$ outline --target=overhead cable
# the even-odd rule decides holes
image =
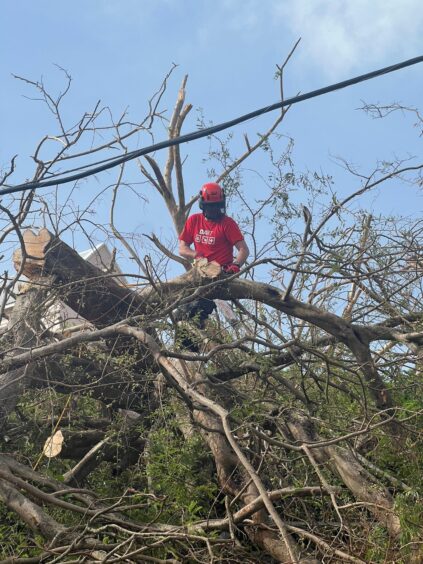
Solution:
[[[102,172],[144,155],[169,147],[186,143],[211,135],[267,113],[316,97],[362,82],[423,62],[423,55],[405,61],[334,84],[280,101],[220,124],[208,127],[142,148],[111,159],[101,164],[93,163],[87,170],[67,176],[47,180],[33,181],[14,186],[10,186],[0,191],[0,196],[27,190],[31,190],[73,182]]]

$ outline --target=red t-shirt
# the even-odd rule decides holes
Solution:
[[[187,220],[183,230],[178,238],[189,245],[194,243],[194,247],[197,253],[201,254],[210,261],[215,261],[223,266],[232,263],[233,259],[233,246],[244,238],[236,222],[230,217],[224,216],[218,221],[214,221],[207,219],[201,212],[190,216]]]

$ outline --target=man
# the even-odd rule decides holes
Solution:
[[[179,238],[179,253],[182,257],[193,260],[205,257],[210,262],[215,260],[222,268],[223,272],[230,275],[238,273],[249,255],[249,250],[238,225],[234,220],[226,215],[226,208],[225,193],[221,186],[215,183],[205,183],[201,189],[199,205],[202,213],[193,214],[188,218]],[[216,307],[213,301],[202,298],[189,304],[184,308],[179,310],[179,317],[184,316],[189,318],[199,316],[200,327],[204,326],[204,322]],[[234,246],[236,250],[236,255],[234,258]],[[193,243],[194,249],[190,248]]]
[[[200,207],[202,213],[193,214],[188,219],[179,237],[179,253],[183,258],[192,259],[203,257],[207,258],[209,262],[214,261],[221,265],[224,272],[231,274],[238,273],[249,255],[249,250],[237,223],[231,218],[226,215],[226,206],[224,190],[217,183],[205,183],[200,192]],[[234,247],[237,251],[236,257],[232,256]],[[190,247],[194,243],[194,250]]]

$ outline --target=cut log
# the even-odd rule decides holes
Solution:
[[[109,324],[134,314],[145,306],[145,301],[135,292],[119,283],[116,277],[112,276],[86,261],[72,248],[44,228],[35,233],[31,230],[26,230],[23,234],[27,256],[24,258],[23,273],[31,280],[36,276],[52,275],[54,282],[52,289],[60,289],[60,299],[73,309],[78,315],[98,326]],[[17,250],[14,254],[14,262],[15,268],[19,268],[23,259],[21,251]]]

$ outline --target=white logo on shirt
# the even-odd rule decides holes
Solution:
[[[210,230],[204,229],[199,229],[199,234],[195,235],[194,240],[195,242],[204,244],[209,245],[214,245],[215,243],[215,237],[209,235],[212,233]]]

